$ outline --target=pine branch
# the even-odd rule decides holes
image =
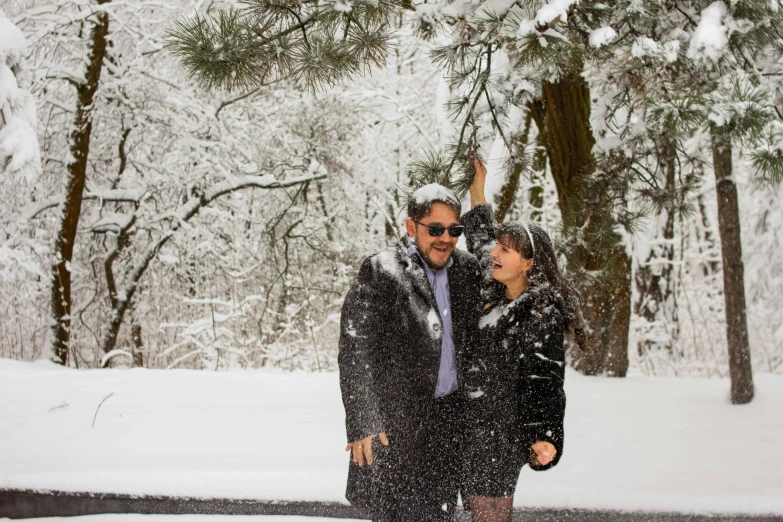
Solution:
[[[246,8],[221,11],[215,16],[196,16],[191,19],[178,21],[169,36],[183,64],[202,87],[212,90],[252,90],[277,79],[289,77],[315,90],[365,72],[372,66],[384,66],[391,39],[389,32],[391,17],[404,7],[405,2],[386,0],[355,0],[347,12],[330,4],[312,1],[287,2],[283,0],[255,0]]]
[[[459,154],[464,138],[464,134],[467,127],[473,120],[473,114],[476,106],[482,94],[489,76],[491,61],[492,44],[487,45],[487,59],[488,65],[486,71],[479,76],[479,79],[477,93],[472,103],[461,129],[455,148],[455,152],[449,164],[448,171],[450,174]],[[479,59],[481,62],[481,55]],[[479,70],[481,67],[479,64]]]

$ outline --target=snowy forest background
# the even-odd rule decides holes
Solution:
[[[246,4],[225,1],[130,0],[8,0],[0,3],[0,168],[0,357],[29,360],[50,356],[53,332],[53,284],[59,262],[71,275],[71,308],[59,317],[68,334],[68,364],[82,369],[109,365],[209,369],[276,367],[314,371],[335,369],[340,305],[362,259],[401,237],[406,193],[439,164],[435,152],[452,151],[455,138],[469,128],[471,146],[488,162],[491,195],[507,220],[537,221],[558,241],[566,268],[573,252],[573,230],[563,224],[563,207],[535,110],[547,83],[568,74],[556,66],[522,64],[534,50],[541,60],[579,30],[579,10],[603,9],[592,2],[416,2],[389,17],[391,39],[385,67],[373,67],[314,90],[302,77],[263,78],[263,85],[229,92],[204,89],[174,52],[170,34],[176,21]],[[773,166],[760,173],[761,160],[781,156],[780,80],[783,36],[753,56],[741,48],[738,61],[729,39],[752,32],[737,13],[774,2],[624,2],[585,37],[580,74],[590,88],[589,111],[599,182],[589,197],[604,200],[613,217],[609,227],[629,258],[631,287],[627,350],[631,370],[651,375],[728,375],[724,285],[710,126],[749,114],[765,123],[757,136],[732,146],[733,180],[738,188],[749,340],[754,371],[783,374],[783,192]],[[445,65],[443,49],[461,38],[489,41],[493,59],[482,81],[493,86],[473,101],[466,80]],[[57,236],[62,227],[68,183],[81,159],[86,179],[70,262],[63,262]],[[672,100],[696,95],[674,93],[668,101],[643,89],[680,81],[666,75],[688,75],[685,84],[718,86],[700,93],[703,117],[690,107],[674,112]],[[637,9],[658,20],[645,35],[619,13],[632,17]],[[339,17],[368,2],[320,2]],[[106,47],[97,78],[92,58],[102,29]],[[475,28],[488,20],[510,34],[491,38]],[[574,277],[604,283],[596,270],[586,269]],[[82,159],[73,153],[88,140],[88,154]],[[775,28],[776,7],[765,24]],[[526,19],[545,26],[525,29]],[[422,28],[440,27],[426,38]],[[599,257],[617,257],[609,247]]]

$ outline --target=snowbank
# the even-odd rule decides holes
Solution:
[[[0,488],[15,488],[261,499],[342,501],[348,462],[337,374],[331,373],[282,373],[262,371],[216,372],[131,370],[72,371],[47,363],[24,363],[0,359]],[[598,508],[632,510],[783,514],[783,376],[756,375],[757,398],[745,407],[728,404],[728,381],[637,377],[622,379],[590,378],[569,372],[566,379],[568,396],[565,454],[558,468],[542,473],[523,470],[515,506]]]

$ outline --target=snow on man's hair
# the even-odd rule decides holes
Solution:
[[[414,191],[409,197],[407,206],[408,212],[408,217],[416,221],[420,220],[427,216],[431,212],[433,204],[438,203],[445,204],[453,210],[458,218],[461,214],[461,203],[451,190],[439,184],[428,184]]]

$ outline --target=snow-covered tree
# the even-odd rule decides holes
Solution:
[[[774,185],[780,153],[777,117],[780,60],[774,45],[741,52],[759,73],[737,57],[731,40],[717,62],[688,53],[709,2],[679,3],[684,13],[662,2],[596,4],[563,2],[422,2],[385,4],[386,67],[377,69],[344,34],[362,20],[351,13],[360,2],[324,2],[325,12],[306,17],[319,3],[300,4],[304,32],[293,15],[272,15],[278,4],[256,2],[280,28],[298,28],[265,79],[234,86],[236,92],[206,92],[193,84],[165,39],[195,6],[180,0],[129,3],[6,1],[4,11],[27,38],[27,73],[16,77],[38,101],[38,127],[43,169],[34,183],[21,183],[18,174],[0,178],[4,204],[0,212],[0,355],[28,359],[40,356],[50,321],[45,293],[68,180],[79,84],[88,70],[91,32],[106,12],[109,26],[101,75],[91,107],[92,128],[82,201],[70,265],[71,313],[66,315],[69,364],[83,366],[126,364],[213,369],[270,365],[312,370],[333,368],[339,303],[362,257],[397,239],[406,186],[433,178],[464,188],[470,154],[482,155],[490,167],[490,189],[499,218],[536,220],[556,237],[588,297],[586,312],[620,327],[615,339],[633,339],[632,364],[647,373],[729,375],[722,260],[711,129],[720,122],[740,122],[756,110],[757,133],[730,132],[743,238],[749,332],[754,369],[779,372],[783,366],[781,294],[779,187]],[[626,353],[596,342],[600,350],[576,363],[620,376]],[[327,58],[343,62],[318,84],[317,74],[293,67],[309,45],[313,64]],[[195,5],[205,29],[235,2],[204,2]],[[728,36],[751,28],[732,5],[720,21]],[[626,256],[619,280],[609,276],[615,247]],[[598,314],[590,287],[607,297],[611,312]],[[622,287],[629,292],[620,301],[610,296]],[[251,20],[243,10],[234,22]],[[630,258],[635,284],[631,295]]]
[[[744,146],[760,179],[780,178],[774,145],[780,121],[768,68],[779,60],[780,35],[777,28],[783,23],[779,4],[764,2],[693,2],[673,4],[652,2],[643,6],[619,3],[610,22],[619,32],[610,60],[596,65],[591,83],[603,93],[600,128],[602,164],[608,171],[637,170],[645,173],[640,179],[650,186],[643,190],[657,206],[657,215],[666,214],[662,235],[664,272],[670,281],[672,256],[673,213],[692,210],[692,191],[704,182],[704,164],[710,163],[716,179],[719,228],[722,248],[725,307],[733,403],[744,403],[752,399],[753,391],[747,329],[740,222],[734,165],[736,146]],[[671,324],[677,322],[673,310],[671,283],[667,282],[657,296],[644,289],[640,297],[651,297],[655,310],[663,310],[663,316],[650,315],[650,319],[665,319]],[[639,180],[629,180],[629,188]]]
[[[628,325],[630,317],[630,261],[614,229],[611,202],[591,180],[594,169],[593,140],[589,125],[590,93],[579,73],[586,56],[583,34],[597,27],[601,10],[590,7],[576,11],[574,2],[353,2],[349,4],[324,2],[281,7],[275,2],[253,1],[240,11],[227,11],[210,18],[197,18],[181,23],[173,36],[183,61],[204,85],[229,88],[256,85],[278,76],[299,78],[309,84],[322,84],[357,73],[384,60],[386,31],[378,31],[378,39],[353,38],[352,27],[384,27],[385,19],[402,10],[414,13],[418,34],[424,38],[445,38],[432,55],[447,77],[451,95],[447,105],[457,129],[445,148],[425,151],[411,165],[414,184],[437,181],[464,191],[470,183],[472,159],[498,134],[507,150],[507,167],[514,181],[526,167],[531,118],[523,117],[528,111],[536,119],[558,188],[567,256],[574,271],[582,276],[585,313],[593,333],[588,352],[575,354],[575,365],[587,373],[626,374]],[[286,42],[294,37],[296,44],[275,46],[278,41]],[[517,185],[512,180],[507,192]],[[311,44],[308,31],[315,35]]]
[[[76,364],[98,364],[104,353],[127,346],[132,336],[121,337],[121,328],[129,314],[135,327],[160,319],[136,298],[161,253],[183,233],[196,243],[180,245],[191,252],[210,236],[220,246],[232,239],[221,232],[225,215],[245,215],[244,234],[261,238],[242,263],[286,244],[308,242],[314,249],[327,229],[336,226],[329,203],[313,205],[314,191],[321,198],[332,198],[318,180],[346,165],[339,161],[339,153],[351,151],[345,144],[355,126],[336,119],[346,111],[334,111],[340,100],[311,107],[319,115],[332,115],[326,124],[302,111],[302,95],[285,84],[247,95],[243,99],[218,97],[205,104],[199,92],[188,86],[170,54],[162,51],[169,16],[189,7],[177,2],[109,6],[96,3],[86,10],[77,3],[64,1],[56,7],[45,3],[18,11],[17,22],[35,43],[31,58],[42,72],[33,88],[45,93],[45,181],[22,211],[20,220],[56,232],[54,293],[61,309],[55,307],[60,361],[73,354]],[[284,281],[275,270],[292,259],[293,254],[268,266],[273,282],[269,286],[276,303]],[[252,193],[214,215],[212,209],[240,190]],[[204,278],[202,260],[193,256],[192,261],[196,279]],[[154,353],[156,324],[143,338]],[[92,98],[88,105],[81,95],[90,81]],[[64,241],[63,224],[70,223],[73,239]],[[298,123],[284,118],[268,119],[273,114],[298,116]],[[199,219],[198,213],[221,217],[217,222]],[[104,57],[84,62],[97,47]],[[85,169],[74,177],[75,157]],[[75,145],[83,146],[84,157],[73,154]],[[101,67],[100,77],[90,70],[90,64]],[[71,125],[81,113],[86,124]],[[67,204],[71,200],[80,202],[78,212]],[[74,221],[58,217],[59,209]],[[182,297],[166,295],[180,304]],[[284,193],[280,197],[268,195],[273,191]],[[167,284],[155,290],[165,294]],[[72,70],[85,72],[82,79]]]

